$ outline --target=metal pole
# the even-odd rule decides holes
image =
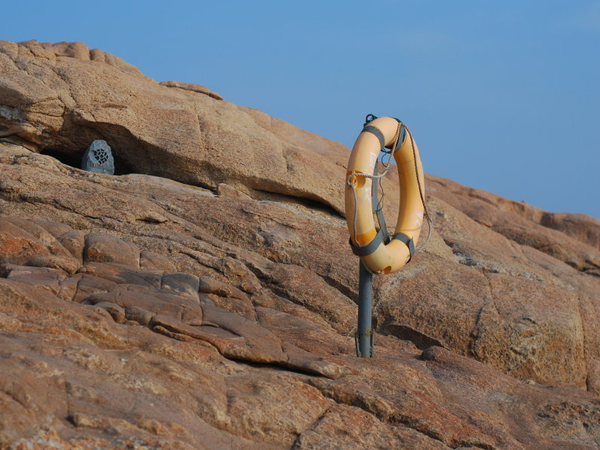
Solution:
[[[373,274],[366,268],[361,260],[359,264],[359,288],[358,311],[358,328],[356,336],[356,342],[357,356],[365,358],[369,357],[373,357],[373,341],[372,318],[372,308],[373,290],[372,285]]]

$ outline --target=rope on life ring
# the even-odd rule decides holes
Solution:
[[[372,273],[389,273],[399,270],[409,262],[415,251],[424,217],[427,213],[424,198],[424,177],[418,149],[412,135],[406,126],[397,119],[386,117],[377,118],[368,114],[366,124],[355,142],[348,165],[345,194],[345,209],[352,250]],[[379,181],[389,170],[392,155],[396,163],[399,176],[400,192],[399,212],[394,234],[390,238],[377,196]],[[384,171],[381,175],[377,174],[377,162],[381,151],[390,155]],[[377,219],[378,227],[376,227],[374,215]]]

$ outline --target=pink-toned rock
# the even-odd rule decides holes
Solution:
[[[11,266],[7,267],[8,273],[6,278],[10,280],[22,282],[39,288],[48,290],[57,295],[61,290],[61,282],[66,278],[65,274],[60,271],[43,267]]]
[[[85,237],[85,246],[83,255],[85,263],[96,262],[111,262],[118,263],[134,267],[139,267],[140,252],[138,248],[115,237],[103,234],[91,233]]]
[[[220,183],[217,187],[217,193],[221,198],[226,199],[250,200],[251,198],[250,196],[239,190],[234,187],[224,183]]]
[[[184,90],[195,92],[206,95],[215,99],[219,100],[223,100],[223,97],[216,93],[211,91],[204,86],[189,83],[185,83],[174,81],[165,81],[160,83],[160,85],[168,87],[178,88]]]
[[[82,267],[79,271],[80,273],[108,280],[118,284],[134,285],[143,290],[155,288],[160,288],[162,279],[161,275],[154,272],[149,272],[141,271],[137,269],[133,269],[124,264],[114,263],[91,262]]]
[[[540,220],[540,224],[546,227],[558,230],[584,243],[600,249],[600,220],[581,214],[544,212]]]
[[[79,230],[70,230],[60,234],[57,238],[64,247],[69,250],[72,256],[76,258],[81,261],[83,261],[85,245],[85,233]]]
[[[62,257],[70,257],[72,256],[66,248],[50,233],[41,226],[32,221],[14,217],[8,217],[6,219],[23,230],[29,233],[33,236],[43,245],[47,248],[51,255]]]
[[[198,298],[199,280],[197,276],[183,273],[172,273],[163,275],[161,282],[161,288],[164,290],[173,292],[182,295],[186,295],[196,299]]]
[[[45,267],[58,269],[63,271],[69,274],[73,274],[81,267],[81,263],[76,259],[72,257],[68,257],[54,256],[50,255],[48,256],[35,256],[29,259],[26,263],[30,266],[39,267]]]
[[[504,199],[496,195],[464,187],[455,182],[431,176],[430,192],[466,214],[471,218],[503,235],[512,241],[525,246],[533,247],[581,271],[595,270],[600,268],[600,248],[598,244],[598,228],[600,221],[587,216],[550,213],[529,205]]]
[[[172,262],[167,258],[161,255],[151,251],[143,250],[140,254],[140,268],[148,271],[155,270],[165,272],[174,272],[176,269]]]
[[[244,437],[253,440],[279,443],[284,447],[290,448],[299,435],[321,417],[330,406],[330,402],[320,394],[318,390],[292,375],[282,374],[266,374],[264,378],[259,380],[248,374],[242,374],[228,379],[229,394],[228,405],[234,419],[228,428],[232,431],[244,429]]]
[[[91,294],[108,292],[116,289],[117,283],[107,279],[87,274],[78,274],[62,282],[63,287],[67,282],[71,287],[72,285],[75,292],[71,298],[75,302],[80,303]],[[68,282],[72,279],[72,283]]]
[[[0,220],[0,247],[2,251],[0,255],[0,263],[21,264],[25,263],[34,256],[45,256],[49,255],[48,249],[32,235],[19,227],[5,220]]]

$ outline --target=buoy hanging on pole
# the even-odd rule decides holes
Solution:
[[[424,191],[424,176],[417,146],[409,130],[399,120],[389,117],[377,118],[370,114],[353,147],[346,176],[345,201],[345,209],[352,251],[361,258],[359,282],[359,320],[356,338],[357,354],[362,357],[373,357],[372,304],[372,275],[381,273],[386,274],[399,270],[406,265],[414,254],[425,212]],[[397,165],[400,183],[400,199],[399,212],[394,233],[390,237],[383,216],[378,194],[379,180],[387,172],[377,175],[377,162],[382,151],[393,157]]]
[[[354,146],[349,160],[345,193],[346,216],[353,248],[372,273],[390,273],[400,269],[410,260],[419,237],[424,215],[424,206],[422,198],[424,191],[424,179],[422,166],[416,144],[402,123],[390,117],[381,117],[367,123],[358,137]],[[382,229],[377,229],[373,218],[372,195],[374,170],[381,149],[389,146],[397,166],[400,182],[400,198],[399,213],[394,234],[390,242],[384,242]],[[400,138],[405,134],[401,143]]]

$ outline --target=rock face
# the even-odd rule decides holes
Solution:
[[[434,227],[429,241],[400,273],[375,278],[376,359],[362,361],[354,356],[358,262],[348,247],[345,221],[341,215],[347,148],[252,110],[228,103],[204,87],[174,82],[157,83],[116,57],[78,44],[0,43],[0,449],[39,448],[339,449],[390,448],[433,449],[600,449],[600,315],[600,222],[587,216],[550,213],[436,177],[427,177],[427,204]],[[94,139],[105,139],[113,149],[118,175],[93,174],[76,168],[84,151]],[[384,184],[389,199],[397,195],[395,176]]]
[[[344,146],[311,134],[252,109],[244,108],[219,100],[219,96],[200,86],[174,82],[159,83],[144,76],[135,68],[117,58],[96,50],[91,51],[81,43],[48,45],[32,41],[20,44],[2,41],[0,45],[0,92],[2,99],[0,114],[0,135],[33,150],[57,152],[66,158],[78,156],[96,139],[103,139],[110,145],[121,171],[150,174],[212,189],[222,182],[259,196],[264,193],[289,195],[323,202],[341,211],[343,203],[330,179],[337,179],[330,169],[341,167],[346,162]]]

